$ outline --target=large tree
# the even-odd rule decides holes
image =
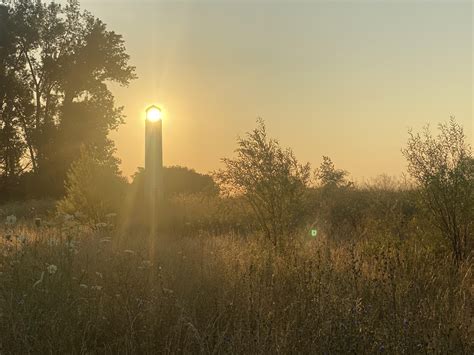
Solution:
[[[45,186],[59,186],[61,191],[65,174],[72,161],[78,157],[82,144],[94,149],[101,158],[113,165],[118,163],[113,157],[114,147],[106,135],[123,121],[122,108],[115,106],[114,98],[107,85],[112,81],[126,86],[135,77],[134,68],[128,64],[129,57],[126,53],[122,36],[108,30],[105,24],[86,11],[81,11],[77,1],[69,0],[66,5],[32,0],[15,0],[1,6],[0,37],[5,44],[1,46],[2,75],[7,78],[4,90],[0,92],[0,113],[4,128],[7,120],[14,123],[14,134],[9,134],[8,145],[12,145],[15,139],[21,142],[14,151],[21,153],[14,164],[29,167]]]
[[[27,86],[22,79],[22,69],[25,63],[24,58],[16,53],[17,36],[15,32],[15,27],[8,10],[7,6],[0,6],[0,196],[7,197],[14,195],[19,182],[18,177],[25,168],[28,168],[28,164],[22,164],[22,158],[26,151],[26,144],[22,133],[24,130],[24,115],[32,113],[31,97]]]

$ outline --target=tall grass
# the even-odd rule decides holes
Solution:
[[[258,235],[243,237],[235,234],[213,235],[201,233],[179,238],[175,235],[162,236],[152,241],[148,236],[87,227],[68,221],[38,228],[26,223],[2,231],[0,263],[0,348],[2,353],[246,353],[474,353],[474,279],[471,261],[455,269],[451,261],[429,245],[414,240],[396,241],[373,235],[353,242],[331,243],[322,235],[315,239],[300,238],[277,252]]]

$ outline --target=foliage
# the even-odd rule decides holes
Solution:
[[[414,191],[405,185],[394,181],[389,181],[388,177],[381,177],[360,186],[351,185],[350,187],[321,186],[312,190],[310,194],[311,207],[311,213],[315,220],[314,224],[332,241],[343,241],[364,239],[376,235],[381,237],[386,236],[399,240],[409,239],[414,233],[414,219],[423,217],[417,206],[417,201]]]
[[[185,194],[205,194],[214,195],[218,193],[218,188],[212,177],[206,174],[202,174],[195,171],[195,170],[180,166],[172,166],[168,167],[163,167],[164,196],[169,198],[176,195]],[[137,172],[132,176],[133,180],[132,184],[139,185],[140,190],[144,189],[144,168],[139,168]]]
[[[316,179],[320,182],[321,186],[329,188],[334,187],[349,187],[354,184],[346,178],[350,174],[344,170],[336,169],[331,159],[327,156],[323,156],[323,161],[318,169],[316,170],[315,175]]]
[[[126,236],[105,231],[92,231],[73,225],[59,224],[52,227],[31,228],[26,225],[11,231],[11,239],[3,238],[0,244],[0,309],[0,346],[5,353],[221,353],[244,354],[300,353],[304,354],[323,353],[405,354],[432,353],[472,354],[474,350],[472,312],[474,308],[472,263],[463,262],[455,269],[448,258],[440,256],[418,239],[397,242],[376,238],[332,245],[323,239],[311,240],[288,247],[277,255],[270,252],[266,241],[254,237],[245,239],[231,235],[214,236],[196,233],[188,238],[179,238],[175,235],[157,240],[158,247],[152,253],[147,237],[135,231]]]
[[[235,233],[242,236],[254,234],[257,229],[258,225],[252,210],[242,197],[226,197],[204,194],[183,194],[177,195],[170,199],[169,206],[168,222],[174,233],[181,235],[192,235],[204,231],[208,233],[218,234],[225,233]]]
[[[216,172],[215,176],[225,194],[243,196],[252,208],[262,229],[267,237],[277,246],[279,239],[291,232],[297,226],[303,215],[304,201],[305,192],[310,180],[310,169],[309,164],[301,165],[296,159],[291,149],[282,149],[277,140],[268,138],[264,122],[260,118],[257,128],[247,134],[245,138],[238,138],[237,158],[231,159],[227,158],[221,159],[226,167]]]
[[[428,208],[433,222],[451,244],[453,255],[457,262],[469,256],[472,249],[474,228],[474,162],[470,146],[465,141],[465,135],[462,127],[452,117],[449,123],[439,124],[439,133],[437,137],[433,137],[428,127],[424,128],[423,134],[410,132],[407,147],[402,151],[408,162],[408,171],[421,187],[420,191],[424,204]]]
[[[113,156],[114,146],[107,134],[115,128],[123,121],[122,108],[116,108],[113,96],[107,86],[108,81],[126,85],[135,77],[134,68],[128,65],[129,57],[126,53],[122,36],[106,29],[106,25],[86,11],[81,11],[77,1],[69,0],[65,6],[57,3],[28,0],[14,0],[0,6],[0,147],[0,176],[18,179],[22,173],[31,170],[36,180],[36,189],[47,195],[60,195],[67,170],[72,162],[79,157],[81,145],[93,146],[97,153],[97,158],[117,163]],[[5,189],[11,188],[4,182]]]
[[[102,160],[97,158],[95,151],[89,148],[83,150],[79,159],[73,163],[70,170],[67,175],[66,186],[66,195],[58,204],[58,211],[63,213],[74,214],[79,212],[95,223],[104,221],[106,216],[111,213],[117,213],[120,209],[124,200],[127,183],[125,179],[121,177],[113,165],[104,164]]]

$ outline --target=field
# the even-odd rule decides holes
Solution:
[[[372,235],[354,240],[331,241],[323,232],[313,239],[302,234],[277,250],[256,232],[252,234],[226,233],[214,234],[201,228],[192,233],[163,233],[152,241],[143,230],[120,227],[119,221],[109,221],[93,226],[84,224],[71,216],[56,216],[50,210],[52,202],[39,202],[3,206],[2,218],[14,210],[19,217],[15,224],[1,226],[0,288],[0,352],[5,353],[299,353],[474,353],[473,331],[474,285],[472,263],[465,262],[456,268],[447,253],[418,238],[401,239]],[[41,214],[41,221],[36,223],[33,217]]]
[[[268,1],[119,1],[110,6],[111,1],[48,0],[0,0],[0,354],[474,354],[474,173],[472,95],[472,1]]]

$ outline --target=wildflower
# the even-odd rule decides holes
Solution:
[[[17,239],[20,243],[25,244],[27,241],[27,237],[26,237],[23,235],[19,236],[17,236]]]
[[[109,225],[107,223],[102,222],[98,223],[94,226],[99,229],[101,228],[105,228]]]
[[[96,286],[92,286],[91,289],[93,290],[97,290],[98,291],[102,290],[102,286],[98,285],[94,285]]]
[[[100,243],[107,243],[111,242],[111,239],[109,238],[104,238],[100,240]]]
[[[167,294],[172,294],[175,292],[172,290],[167,288],[163,288],[163,292]]]
[[[5,224],[11,226],[15,225],[17,221],[17,219],[15,215],[10,215],[6,217],[6,221]]]
[[[50,247],[58,245],[58,241],[55,239],[49,239],[47,243]]]
[[[84,289],[88,289],[88,286],[85,284],[80,284],[79,287]]]
[[[75,212],[74,215],[74,217],[78,218],[76,219],[81,219],[86,217],[87,216],[83,213],[78,211],[79,212]]]
[[[74,216],[73,215],[65,214],[64,214],[63,218],[64,222],[68,222],[73,220],[74,218]]]
[[[36,281],[33,285],[33,289],[34,288],[43,282],[44,276],[44,270],[41,274],[40,279]]]
[[[125,252],[123,253],[125,253],[132,255],[136,253],[132,250],[128,249],[127,249],[123,251]]]
[[[110,213],[105,216],[105,217],[109,219],[115,218],[117,215],[116,213]]]
[[[73,240],[69,240],[71,241],[67,241],[65,244],[69,251],[70,252],[76,254],[79,252],[75,241]]]
[[[47,268],[47,270],[50,275],[54,275],[57,271],[58,269],[56,265],[50,264]]]
[[[96,272],[96,275],[102,279],[103,278],[103,274],[99,272]]]

